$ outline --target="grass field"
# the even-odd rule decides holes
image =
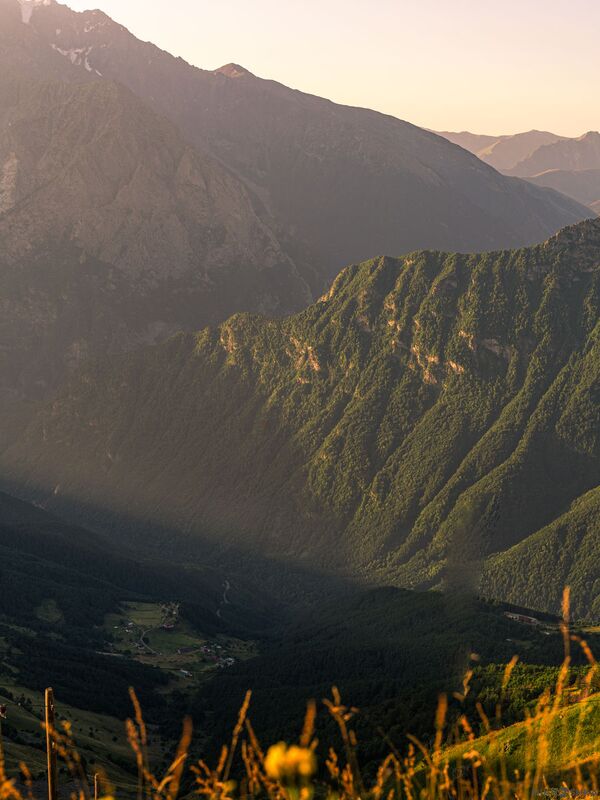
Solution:
[[[124,723],[112,717],[78,709],[60,702],[60,698],[56,698],[56,710],[57,726],[60,731],[63,722],[70,724],[73,738],[90,774],[97,771],[106,773],[109,779],[124,790],[135,788],[136,763],[125,735]],[[43,780],[46,774],[45,734],[42,725],[44,713],[43,696],[9,680],[5,674],[0,689],[0,703],[7,705],[7,718],[3,723],[4,729],[3,742],[8,776],[18,776],[20,762],[26,763],[34,779]],[[164,748],[156,733],[150,743],[151,758],[158,762],[162,759]],[[16,731],[19,740],[14,741],[11,736],[12,731]],[[62,776],[67,779],[66,769],[63,767]]]
[[[61,623],[64,619],[63,614],[61,610],[54,599],[46,599],[40,604],[36,610],[36,615],[39,620],[53,624]]]
[[[600,758],[598,748],[600,741],[600,695],[592,695],[585,701],[575,703],[571,706],[556,708],[549,707],[528,720],[491,732],[486,735],[449,749],[444,754],[444,759],[455,764],[464,762],[466,754],[476,753],[483,762],[492,765],[502,763],[508,775],[512,776],[517,771],[542,769],[548,778],[558,774],[571,764],[582,765]]]

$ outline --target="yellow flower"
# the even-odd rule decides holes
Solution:
[[[292,745],[289,749],[283,741],[270,748],[265,759],[265,768],[268,776],[276,780],[290,782],[309,779],[316,770],[316,761],[314,753],[311,749]]]

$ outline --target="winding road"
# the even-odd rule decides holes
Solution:
[[[220,619],[222,619],[222,608],[226,605],[230,605],[229,595],[231,588],[230,582],[226,579],[223,584],[223,593],[221,603],[215,615]]]

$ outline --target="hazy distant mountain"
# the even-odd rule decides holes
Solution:
[[[570,170],[552,169],[527,179],[540,186],[552,188],[583,203],[593,209],[600,204],[600,169],[580,170]]]
[[[218,162],[188,146],[172,124],[148,108],[125,88],[105,80],[81,84],[50,84],[0,75],[0,308],[1,371],[0,386],[38,394],[61,379],[65,369],[96,353],[126,349],[138,343],[156,341],[175,331],[217,321],[242,308],[273,313],[289,312],[310,301],[313,291],[280,244],[265,213],[257,214],[245,186]]]
[[[11,44],[11,53],[20,47],[27,60],[39,60],[48,72],[50,52],[64,61],[58,71],[63,77],[65,62],[72,71],[72,80],[116,79],[175,122],[189,141],[207,150],[245,181],[257,206],[263,206],[277,221],[279,238],[288,241],[287,252],[294,258],[308,250],[324,279],[348,263],[380,253],[400,253],[420,246],[464,250],[514,246],[539,241],[565,224],[584,218],[588,211],[553,193],[508,180],[433,134],[396,119],[367,110],[345,107],[255,77],[243,68],[232,64],[214,72],[199,70],[149,44],[135,39],[127,30],[99,11],[77,14],[51,0],[36,7],[25,25],[19,0],[0,0],[4,15],[12,18],[12,30],[21,25],[23,32],[19,46]]]
[[[600,567],[600,455],[599,222],[582,223],[535,248],[470,257],[420,251],[400,259],[380,258],[343,270],[325,297],[302,313],[280,322],[239,314],[219,327],[84,370],[28,431],[25,442],[4,456],[3,469],[55,508],[72,509],[79,504],[103,510],[107,518],[137,519],[141,531],[149,521],[211,540],[213,550],[235,545],[277,560],[358,572],[413,586],[431,586],[443,582],[472,588],[481,568],[486,594],[557,610],[564,583],[572,585],[576,612],[591,618],[600,615],[597,577]]]
[[[600,170],[600,133],[591,131],[576,139],[567,139],[543,146],[539,148],[527,158],[519,162],[515,167],[510,170],[511,174],[526,177],[536,176],[550,170]]]
[[[475,154],[482,160],[500,171],[507,171],[512,169],[520,162],[529,157],[541,146],[559,141],[565,138],[549,132],[533,130],[528,132],[511,135],[498,136],[498,137],[474,134],[467,132],[454,133],[450,132],[441,132],[440,135]]]
[[[467,132],[458,133],[442,132],[442,136],[472,152],[482,160],[507,174],[523,177],[536,185],[554,189],[595,210],[594,203],[600,200],[600,134],[591,132],[579,138],[572,139],[545,132],[531,131],[526,133],[509,136],[493,137],[474,134]]]

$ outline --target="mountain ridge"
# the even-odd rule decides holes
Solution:
[[[595,401],[599,378],[600,222],[591,221],[565,230],[538,248],[470,256],[424,252],[397,259],[385,257],[345,269],[320,301],[301,313],[281,321],[241,314],[196,336],[181,335],[162,346],[85,370],[29,429],[24,443],[3,454],[3,472],[61,510],[85,501],[105,510],[108,518],[129,512],[208,540],[218,550],[241,544],[260,553],[313,564],[325,558],[330,567],[410,587],[469,584],[480,574],[489,594],[519,604],[519,581],[524,569],[493,571],[492,559],[525,541],[535,559],[541,555],[534,538],[598,485],[600,472],[598,405]],[[574,543],[564,567],[580,574],[574,608],[580,616],[598,617],[598,596],[592,581],[599,555],[592,547],[587,556]],[[537,586],[538,607],[557,610],[562,587],[552,582],[543,590]],[[581,524],[577,513],[565,523]]]
[[[455,132],[443,131],[440,135],[472,152],[479,158],[502,172],[512,169],[525,158],[529,157],[542,145],[556,142],[564,138],[553,133],[534,129],[526,132],[510,135],[494,136],[473,134],[467,131]]]
[[[238,310],[279,315],[296,312],[318,296],[342,264],[356,262],[377,252],[405,252],[419,245],[440,249],[487,249],[539,238],[592,212],[555,192],[502,176],[441,138],[402,121],[364,109],[349,108],[256,77],[233,62],[213,72],[200,70],[135,37],[101,11],[75,12],[56,2],[23,6],[33,13],[23,20],[19,0],[0,0],[0,304],[5,318],[0,330],[2,437],[12,436],[24,414],[23,402],[49,396],[68,372],[86,359],[161,340],[179,330],[192,330],[220,322]]]
[[[468,251],[529,244],[546,237],[562,226],[585,218],[587,211],[550,193],[502,178],[445,141],[406,122],[365,109],[353,109],[253,76],[237,64],[229,68],[244,74],[240,80],[191,66],[148,43],[141,42],[107,16],[92,12],[75,13],[57,4],[37,9],[27,29],[55,53],[64,52],[63,60],[71,67],[71,80],[107,78],[122,82],[140,98],[173,121],[192,144],[212,154],[245,182],[248,189],[278,222],[278,234],[302,252],[310,253],[325,283],[345,264],[370,257],[377,252],[403,252],[424,247]],[[1,0],[6,7],[17,0]]]
[[[509,170],[509,174],[526,178],[538,175],[548,170],[560,169],[577,171],[582,170],[600,169],[600,133],[596,131],[590,131],[575,139],[566,139],[541,146],[528,158],[522,160],[513,168]]]

